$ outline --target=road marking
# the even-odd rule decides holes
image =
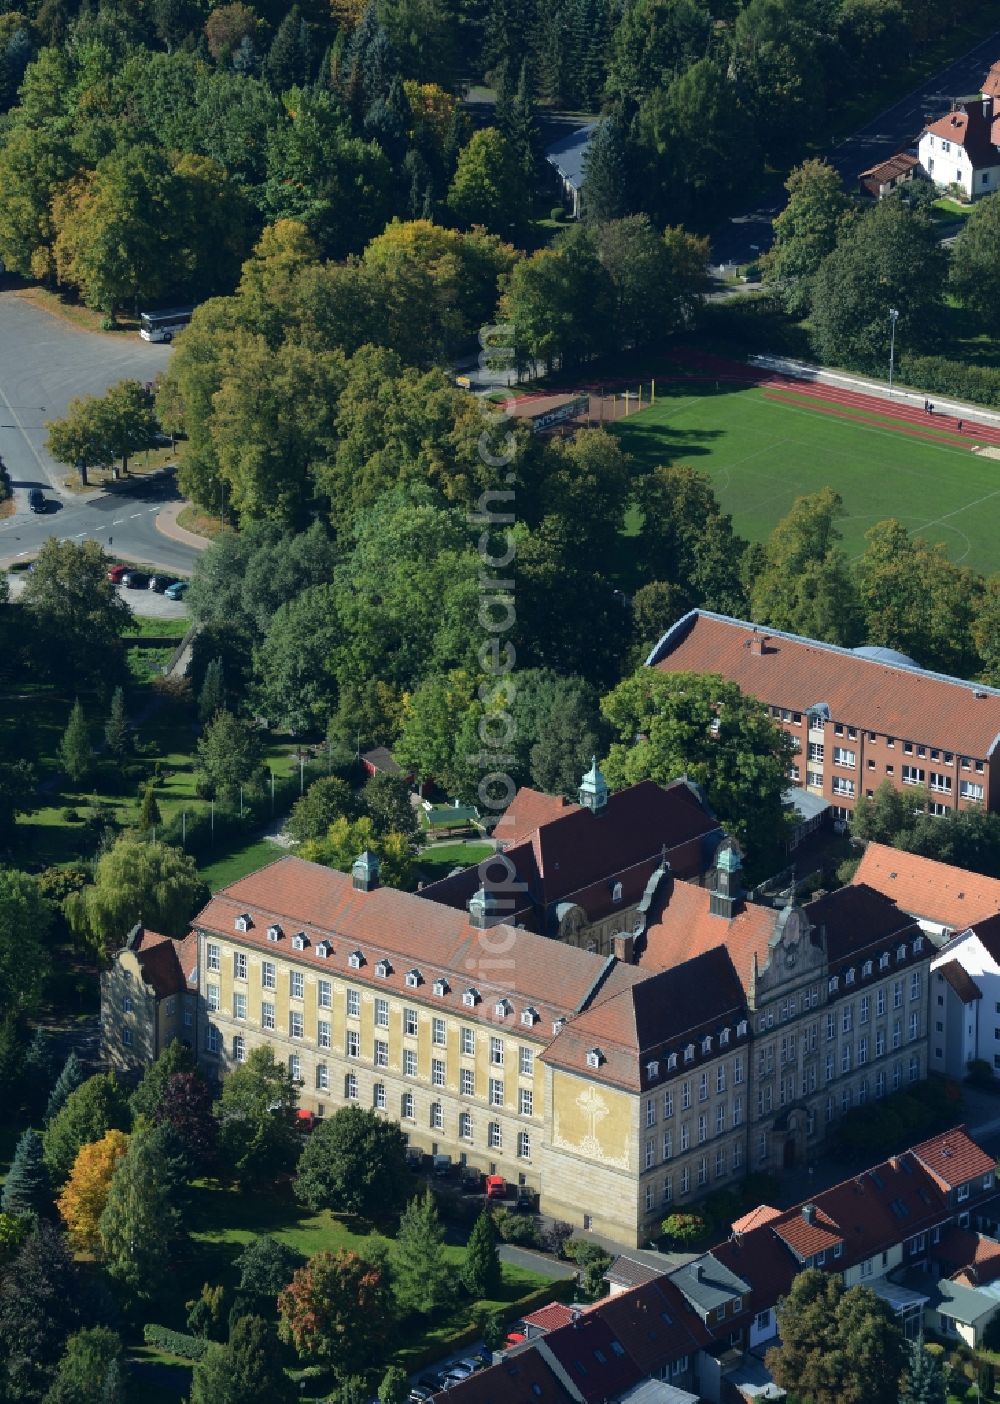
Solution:
[[[135,519],[143,514],[143,513],[139,512],[139,513],[132,514],[129,519],[131,520]]]
[[[120,525],[126,520],[123,518],[113,520],[112,525],[115,526]]]
[[[38,465],[43,477],[49,484],[51,490],[57,491],[47,470],[26,431],[16,411],[0,385],[0,397],[5,405]]]
[[[76,534],[73,538],[75,540],[80,539],[88,534],[84,532]]]

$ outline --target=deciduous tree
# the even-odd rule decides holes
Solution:
[[[0,1383],[8,1399],[39,1404],[55,1375],[67,1338],[81,1326],[81,1285],[78,1272],[61,1235],[50,1223],[38,1221],[0,1283]]]
[[[766,566],[756,577],[751,592],[752,618],[778,628],[840,645],[853,646],[861,641],[861,616],[856,587],[835,521],[844,514],[841,496],[828,487],[819,492],[796,499],[790,512],[777,523],[766,545]]]
[[[343,816],[335,820],[321,838],[304,842],[300,850],[302,858],[344,871],[349,871],[355,859],[366,850],[373,852],[379,860],[381,880],[388,886],[405,887],[410,882],[413,870],[414,844],[411,836],[392,831],[377,835],[372,820],[365,815],[353,821]]]
[[[191,915],[208,899],[209,892],[190,855],[160,842],[152,843],[136,833],[126,832],[97,861],[93,883],[66,899],[65,909],[72,928],[86,937],[102,955],[118,949],[133,926],[141,920],[156,930],[175,937],[185,934]]]
[[[120,1371],[123,1357],[121,1340],[116,1332],[104,1325],[79,1331],[68,1339],[52,1384],[45,1396],[44,1404],[125,1404],[124,1378]]]
[[[466,227],[480,224],[495,233],[505,235],[522,224],[526,213],[526,194],[522,175],[509,143],[497,128],[489,127],[476,132],[460,153],[456,169],[448,194],[448,205],[457,220]]]
[[[64,1105],[48,1126],[44,1134],[44,1158],[53,1184],[61,1185],[69,1176],[81,1147],[100,1140],[113,1128],[122,1129],[128,1124],[126,1101],[114,1073],[93,1075],[68,1096]]]
[[[951,286],[962,303],[976,312],[993,333],[1000,331],[1000,202],[989,197],[975,203],[952,247],[949,274]]]
[[[320,1123],[309,1138],[299,1159],[295,1184],[296,1197],[314,1212],[324,1208],[337,1212],[379,1217],[391,1213],[399,1204],[405,1191],[407,1179],[405,1151],[406,1141],[397,1123],[386,1120],[370,1109],[348,1104]]]
[[[116,1168],[99,1224],[101,1253],[110,1275],[140,1298],[149,1298],[156,1291],[171,1242],[180,1228],[179,1214],[171,1202],[167,1171],[151,1133],[141,1129],[131,1136],[127,1152]]]
[[[789,200],[774,222],[774,244],[761,260],[767,280],[781,289],[790,308],[797,312],[808,306],[811,279],[824,259],[833,251],[850,206],[839,175],[826,161],[812,158],[793,170],[784,184]]]
[[[185,1150],[193,1168],[202,1174],[211,1172],[216,1163],[218,1134],[218,1123],[214,1117],[211,1088],[198,1071],[181,1071],[173,1074],[167,1082],[155,1113],[156,1124],[169,1126]]]
[[[241,1316],[234,1321],[229,1338],[225,1345],[210,1345],[205,1356],[195,1365],[192,1378],[191,1404],[273,1404],[291,1404],[296,1397],[295,1387],[283,1368],[279,1344],[272,1324],[259,1316]]]
[[[12,868],[0,867],[0,1009],[10,1014],[22,1016],[36,1011],[52,969],[50,938],[53,907],[42,894],[34,877]]]
[[[283,1243],[265,1234],[253,1238],[233,1265],[240,1270],[237,1301],[250,1314],[273,1316],[276,1311],[278,1295],[291,1281],[298,1259],[295,1253]]]
[[[129,1138],[122,1130],[111,1129],[100,1139],[81,1146],[56,1206],[74,1245],[79,1248],[94,1249],[99,1243],[98,1227],[116,1167],[127,1151]]]
[[[320,1252],[299,1269],[279,1299],[279,1334],[283,1340],[292,1342],[301,1357],[329,1363],[340,1377],[364,1369],[378,1357],[384,1334],[391,1321],[391,1297],[384,1270],[349,1249],[334,1253]]]
[[[107,577],[109,561],[98,544],[90,540],[78,543],[53,537],[44,541],[21,596],[21,608],[26,610],[34,632],[43,644],[32,666],[53,679],[81,685],[89,681],[104,687],[113,681],[122,664],[121,636],[132,614]]]
[[[335,820],[354,811],[354,794],[347,781],[336,775],[330,775],[319,778],[309,785],[294,805],[285,826],[289,836],[298,842],[322,838]]]
[[[296,1086],[286,1067],[277,1063],[270,1045],[251,1049],[246,1062],[240,1064],[226,1077],[218,1104],[220,1157],[222,1168],[245,1188],[267,1185],[293,1166],[298,1145],[295,1122],[298,1094]]]

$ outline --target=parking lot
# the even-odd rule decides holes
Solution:
[[[171,600],[161,593],[148,589],[129,589],[122,586],[115,587],[135,615],[147,618],[172,619],[187,617],[187,607],[183,600]],[[11,599],[17,599],[24,590],[28,577],[28,571],[17,570],[9,574],[9,580]]]

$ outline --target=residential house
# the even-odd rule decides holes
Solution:
[[[592,122],[583,125],[549,145],[544,152],[546,162],[553,168],[563,196],[568,205],[572,218],[579,218],[585,177],[586,157],[597,123]]]
[[[917,142],[920,164],[935,185],[944,189],[956,188],[970,201],[994,193],[1000,186],[1000,107],[994,107],[997,100],[991,93],[955,105],[952,111],[926,126]]]
[[[698,880],[711,864],[725,833],[696,788],[682,779],[664,787],[648,780],[612,794],[595,762],[581,781],[578,804],[573,805],[521,789],[495,830],[503,851],[495,858],[421,888],[420,898],[465,911],[474,899],[489,903],[491,922],[505,921],[607,956],[643,925],[657,887],[667,870],[681,877]]]
[[[900,908],[916,918],[935,946],[940,947],[955,933],[1000,912],[1000,881],[937,861],[874,842],[868,842],[851,881],[871,888],[894,900]]]
[[[956,1078],[965,1077],[970,1060],[981,1060],[1000,1075],[1000,915],[994,915],[974,923],[949,940],[931,961],[930,1068]]]
[[[137,925],[130,931],[122,948],[116,953],[108,970],[101,973],[101,1056],[114,1068],[124,1071],[140,1070],[156,1059],[168,1044],[178,1038],[192,1048],[196,1044],[198,991],[197,940],[192,934],[179,941]]]
[[[924,670],[906,656],[887,648],[843,648],[695,608],[674,624],[650,652],[646,664],[666,672],[717,673],[766,704],[773,718],[797,744],[790,779],[829,801],[837,815],[848,817],[861,795],[871,796],[885,780],[898,789],[926,786],[934,813],[943,814],[959,809],[1000,807],[1000,780],[994,778],[994,757],[1000,738],[1000,690]]]

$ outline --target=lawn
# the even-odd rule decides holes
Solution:
[[[969,449],[915,438],[870,419],[856,423],[806,407],[769,400],[761,389],[714,382],[670,384],[658,381],[656,403],[614,426],[640,472],[662,463],[688,464],[708,474],[723,508],[732,514],[736,530],[753,541],[763,541],[799,495],[831,486],[842,495],[846,512],[841,524],[846,551],[853,558],[865,548],[864,533],[874,523],[894,515],[911,531],[944,543],[952,559],[988,573],[1000,570],[1000,539],[996,531],[995,509],[1000,503],[1000,462],[973,455]]]
[[[436,881],[447,876],[455,867],[467,867],[478,863],[495,851],[493,844],[475,840],[438,844],[419,853],[416,863],[418,876],[429,882]]]
[[[246,876],[274,861],[288,851],[268,838],[262,838],[201,866],[201,874],[213,892]]]

